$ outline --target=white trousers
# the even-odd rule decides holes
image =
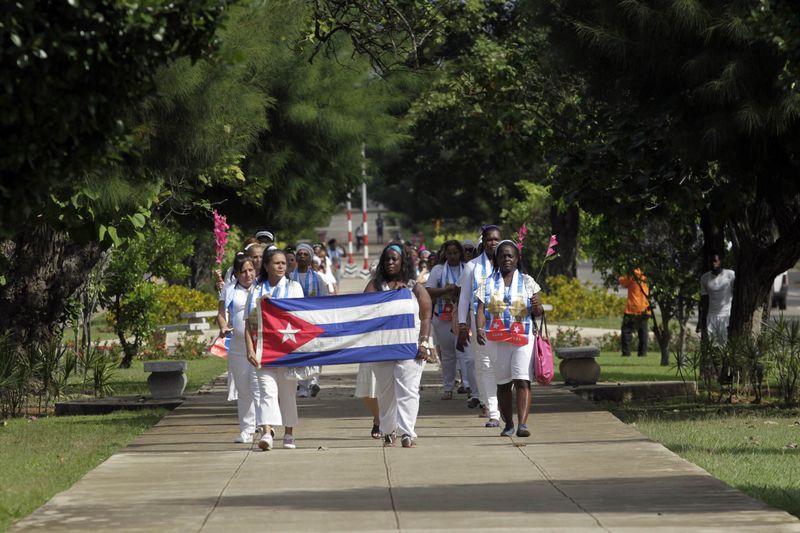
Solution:
[[[470,389],[470,398],[479,398],[479,387],[476,375],[475,364],[471,342],[464,347],[464,352],[456,351],[457,362],[461,375],[463,386]]]
[[[258,384],[256,419],[258,425],[271,425],[290,427],[295,427],[298,422],[296,396],[297,380],[285,377],[285,368],[260,368],[256,371]]]
[[[477,343],[477,335],[476,331],[475,320],[472,320],[472,339],[471,344],[475,368],[476,380],[478,384],[479,392],[481,403],[487,407],[490,419],[500,420],[500,416],[497,397],[497,385],[492,355],[494,350],[487,349],[487,346],[482,346]]]
[[[320,376],[316,375],[308,379],[303,379],[298,381],[299,388],[299,392],[305,394],[306,396],[310,395],[310,390],[312,385],[316,384],[317,386],[319,383],[319,377]]]
[[[434,316],[432,321],[436,341],[440,351],[443,390],[452,392],[456,377],[457,359],[457,355],[455,346],[456,342],[456,336],[451,333],[451,321],[443,321]]]
[[[235,388],[240,432],[246,431],[250,433],[255,432],[256,426],[256,398],[258,395],[258,384],[256,374],[256,370],[248,361],[244,354],[229,353],[228,360],[229,376]]]
[[[728,337],[728,329],[730,317],[729,315],[716,315],[718,316],[707,315],[706,328],[708,334],[708,338],[711,343],[720,346],[722,346],[726,344]]]
[[[415,426],[419,408],[419,387],[425,363],[420,360],[404,360],[373,363],[373,370],[376,378],[381,432],[387,434],[395,432],[399,435],[409,434],[412,439],[416,438]]]

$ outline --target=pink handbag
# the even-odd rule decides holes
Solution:
[[[536,381],[542,385],[547,385],[551,383],[554,377],[554,368],[552,348],[547,330],[545,314],[543,313],[539,328],[535,335],[534,344],[533,370]],[[544,336],[541,334],[544,330]]]

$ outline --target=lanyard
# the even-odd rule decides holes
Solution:
[[[300,273],[295,270],[292,274],[292,279],[302,285],[303,291],[305,297],[314,296],[319,296],[321,291],[320,290],[319,279],[315,272],[309,269],[305,274],[305,278],[304,282],[300,282]],[[313,280],[313,293],[311,290],[312,278]]]
[[[472,301],[473,315],[477,314],[478,303],[477,294],[479,284],[485,281],[494,273],[492,264],[484,252],[482,255],[480,264],[482,273],[478,274],[478,266],[477,262],[473,274]]]
[[[460,277],[462,269],[462,265],[460,262],[457,271],[452,270],[449,264],[445,262],[442,269],[442,274],[437,288],[444,288],[448,282],[455,284]],[[444,308],[444,298],[439,298],[437,304],[437,314],[441,314]]]

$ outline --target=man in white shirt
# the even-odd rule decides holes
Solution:
[[[477,386],[481,403],[487,408],[489,420],[486,427],[500,427],[500,416],[497,399],[497,388],[493,364],[486,346],[477,345],[476,323],[475,316],[477,309],[477,299],[475,291],[482,282],[494,272],[492,262],[496,247],[502,239],[499,226],[487,225],[482,228],[482,240],[484,248],[484,253],[468,262],[463,269],[461,277],[456,284],[460,289],[458,312],[459,333],[458,331],[457,349],[462,350],[470,342],[474,360],[477,384],[472,384],[473,388]],[[468,407],[476,407],[473,397],[468,403]],[[472,340],[468,341],[468,330],[472,330]]]
[[[700,281],[701,289],[701,295],[698,324],[697,328],[698,332],[705,332],[709,341],[718,345],[724,345],[728,338],[728,330],[735,277],[735,271],[723,269],[720,254],[715,252],[711,256],[711,270],[703,274]]]

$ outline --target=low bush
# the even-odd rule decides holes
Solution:
[[[568,278],[564,276],[555,276],[547,278],[550,291],[542,297],[543,303],[553,305],[553,311],[548,314],[548,318],[554,322],[566,320],[572,320],[615,317],[623,317],[626,299],[610,293],[603,287],[595,285],[589,282],[582,283],[575,278]]]
[[[212,294],[200,291],[179,285],[169,285],[161,287],[157,297],[161,312],[158,319],[158,324],[171,324],[185,321],[180,316],[181,313],[207,310],[216,310],[218,306],[218,297]]]
[[[208,345],[202,336],[192,335],[184,335],[178,339],[172,358],[183,360],[202,359],[208,357]]]

